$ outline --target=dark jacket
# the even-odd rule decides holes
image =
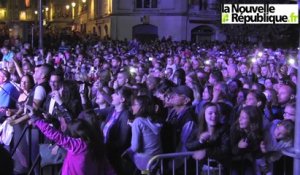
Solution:
[[[229,127],[227,126],[220,126],[216,131],[215,135],[207,142],[201,143],[197,140],[187,143],[187,145],[186,146],[189,151],[194,151],[204,149],[206,149],[206,157],[217,160],[218,161],[224,165],[227,162],[231,152],[230,145],[229,131]]]
[[[121,156],[124,151],[129,147],[130,147],[131,137],[131,128],[128,124],[128,119],[132,118],[131,117],[131,113],[127,110],[126,109],[122,111],[121,112],[117,120],[111,127],[109,130],[107,137],[106,146],[107,155],[110,162],[119,174],[124,174],[124,169],[122,166],[122,161]],[[99,118],[103,121],[101,125],[103,126],[109,121],[112,116],[114,112],[114,107],[110,107],[102,110],[95,111]]]
[[[237,129],[234,127],[232,127],[230,133],[231,142],[232,160],[234,161],[238,161],[246,159],[250,161],[253,161],[256,157],[260,151],[260,143],[262,139],[261,136],[262,133],[251,134]],[[248,147],[242,149],[238,147],[239,141],[242,139],[247,139]]]

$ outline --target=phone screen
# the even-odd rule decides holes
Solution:
[[[80,83],[79,92],[82,93],[83,93],[85,89],[85,83],[81,84]]]

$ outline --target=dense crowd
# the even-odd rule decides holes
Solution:
[[[62,168],[62,174],[137,174],[146,169],[148,161],[156,154],[194,151],[193,159],[199,160],[199,166],[203,166],[209,157],[221,163],[225,174],[283,174],[281,150],[293,147],[297,70],[297,49],[264,48],[260,45],[241,43],[217,42],[192,43],[187,41],[177,42],[169,38],[140,44],[137,40],[125,41],[102,40],[95,42],[86,41],[84,45],[62,41],[60,47],[55,49],[33,50],[29,43],[5,41],[1,50],[3,55],[0,72],[0,110],[2,126],[12,126],[13,133],[4,129],[2,134],[11,135],[11,139],[1,139],[5,149],[13,153],[12,159],[14,175],[26,173],[39,153],[39,146],[41,142],[54,144],[51,154],[57,154],[59,149],[66,152]],[[181,173],[183,166],[183,161],[176,161],[176,172]],[[21,140],[22,131],[29,126],[34,126],[25,132],[25,136]],[[1,156],[8,165],[10,156]],[[35,174],[39,174],[39,163],[34,170]],[[189,170],[194,169],[191,164]]]

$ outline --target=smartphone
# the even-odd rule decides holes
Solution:
[[[81,84],[80,83],[79,91],[80,93],[84,93],[85,87],[85,83]]]
[[[133,74],[137,72],[137,69],[134,67],[130,67],[129,70],[131,74]]]

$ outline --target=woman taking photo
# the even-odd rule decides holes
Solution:
[[[47,138],[53,141],[58,145],[62,147],[67,150],[67,154],[64,160],[62,170],[62,175],[67,175],[72,174],[83,175],[87,174],[94,175],[111,175],[115,173],[110,167],[106,159],[104,150],[103,145],[103,137],[101,137],[101,134],[97,128],[92,125],[90,121],[95,121],[95,119],[90,119],[95,116],[89,116],[90,114],[86,113],[79,119],[72,120],[68,125],[68,135],[64,134],[60,131],[51,126],[51,124],[46,122],[41,118],[38,115],[32,114],[32,109],[31,107],[30,123],[34,124]]]

